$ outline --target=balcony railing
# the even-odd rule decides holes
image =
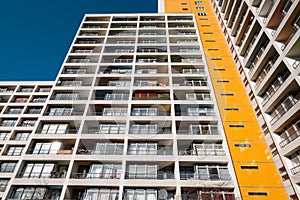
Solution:
[[[276,108],[271,114],[272,118],[270,122],[271,125],[275,123],[277,121],[287,112],[298,102],[300,98],[300,94],[299,94],[294,97],[293,96],[293,95],[288,96],[283,102],[279,104]]]
[[[173,86],[207,86],[207,81],[203,80],[204,81],[198,80],[190,80],[186,81],[182,83],[174,83]]]
[[[300,171],[300,165],[297,166],[292,168],[291,171],[293,175],[295,175],[299,173]]]
[[[115,59],[114,58],[113,63],[132,63],[133,61],[133,59]]]
[[[163,171],[163,173],[159,173],[159,171],[157,174],[155,173],[152,174],[148,172],[149,173],[144,172],[138,173],[132,173],[126,172],[125,177],[125,179],[150,179],[161,180],[170,179],[174,179],[174,175],[173,172],[169,173],[168,172],[164,173]]]
[[[127,151],[127,155],[142,155],[140,156],[147,155],[172,155],[173,151],[172,153],[172,150],[163,150],[159,149],[157,150],[153,150],[147,149],[149,150],[129,150]]]
[[[106,173],[73,173],[71,176],[71,178],[76,179],[120,179],[121,175],[121,173],[119,172],[113,172],[109,173],[105,172]]]
[[[54,172],[50,173],[34,172],[21,172],[17,174],[17,178],[65,178],[66,176],[66,172]]]
[[[222,149],[201,149],[197,150],[178,150],[178,155],[183,156],[225,156],[226,154],[224,150]]]
[[[265,105],[269,100],[276,92],[284,82],[286,80],[290,73],[288,72],[286,73],[282,76],[278,76],[269,87],[265,93],[264,97],[263,95],[263,100],[262,105]]]
[[[80,154],[95,155],[123,155],[123,149],[107,150],[93,150],[79,149],[77,153]]]
[[[255,90],[256,89],[257,89],[263,81],[264,79],[267,75],[267,74],[273,65],[273,62],[271,61],[269,61],[263,68],[259,75],[258,76],[256,80]]]
[[[285,131],[280,135],[287,135],[287,137],[284,137],[286,138],[282,140],[279,144],[281,148],[283,148],[288,144],[295,140],[296,139],[300,136],[300,127],[296,124],[300,124],[300,121],[297,121],[297,122],[293,124]]]
[[[161,128],[163,129],[158,128],[158,130],[146,129],[145,131],[144,129],[142,130],[131,129],[129,132],[129,134],[172,134],[171,129],[169,128]]]
[[[253,71],[255,67],[255,66],[263,53],[265,51],[265,47],[261,47],[261,48],[255,57],[255,58],[252,63],[250,69],[249,73],[250,75]]]
[[[132,111],[131,116],[170,116],[170,112],[166,111],[150,112],[144,112]]]
[[[55,151],[47,150],[43,150],[29,149],[27,153],[25,154],[38,155],[47,155],[51,154],[60,155],[71,155],[73,151],[74,150],[67,150],[63,149]]]
[[[230,175],[226,175],[210,174],[196,174],[192,172],[185,172],[180,174],[180,180],[192,180],[190,179],[198,180],[215,181],[230,181],[231,179]]]
[[[220,135],[219,131],[217,130],[202,130],[201,133],[199,129],[196,133],[196,131],[194,132],[190,130],[192,129],[179,129],[178,131],[177,129],[177,134],[184,135]]]
[[[64,132],[55,132],[47,133],[43,133],[42,130],[39,130],[34,133],[36,134],[55,134],[59,135],[70,134],[77,134],[77,131],[79,130],[75,129],[68,129],[68,130],[63,133]]]

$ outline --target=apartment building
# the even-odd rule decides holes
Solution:
[[[297,100],[299,96],[299,58],[297,47],[299,40],[299,1],[261,1],[205,0],[201,1],[171,0],[159,0],[159,14],[93,14],[85,15],[57,77],[54,82],[0,82],[0,199],[140,200],[207,200],[262,199],[298,199],[299,188],[298,135],[299,106]],[[282,10],[286,11],[282,19],[277,21]],[[259,73],[266,69],[264,77]]]
[[[116,200],[159,199],[220,199],[233,200],[241,197],[216,101],[194,15],[190,14],[128,14],[100,15],[85,15],[55,82],[43,83],[1,83],[1,143],[2,147],[0,168],[1,194],[2,199],[110,199]]]
[[[299,186],[300,182],[299,157],[299,122],[300,108],[299,101],[300,82],[299,78],[300,68],[299,45],[300,5],[298,0],[284,0],[280,1],[268,0],[263,1],[259,0],[241,0],[181,1],[175,1],[165,0],[165,2],[161,2],[162,10],[169,12],[193,12],[197,19],[200,35],[219,44],[218,38],[222,38],[226,43],[234,60],[234,64],[244,85],[249,97],[257,119],[263,132],[265,141],[270,149],[280,175],[290,199],[300,199],[300,190]],[[207,25],[221,27],[220,30],[213,29],[206,33],[203,27]],[[212,55],[207,48],[206,55],[209,60]],[[204,48],[208,40],[202,40]],[[215,62],[210,65],[214,67],[219,65]],[[210,38],[205,34],[211,34]]]

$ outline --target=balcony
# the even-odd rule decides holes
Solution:
[[[133,59],[113,59],[112,62],[115,63],[132,63],[133,61]]]
[[[289,77],[290,73],[288,72],[284,74],[284,75],[276,77],[275,79],[270,85],[266,91],[262,98],[263,98],[262,105],[265,105],[276,92],[288,77]]]
[[[184,200],[199,199],[204,200],[208,199],[206,200],[235,200],[239,198],[237,197],[235,197],[235,193],[230,189],[226,190],[227,189],[208,188],[203,189],[197,188],[182,188],[182,194],[181,199]]]
[[[220,135],[218,128],[218,126],[213,124],[190,124],[189,128],[182,127],[177,130],[177,134],[198,135]]]
[[[265,47],[262,47],[258,52],[255,57],[255,58],[252,63],[250,67],[249,75],[252,73],[255,68],[255,66],[259,60],[261,56],[265,50]]]
[[[295,122],[297,123],[291,124],[291,126],[284,131],[281,135],[282,140],[279,144],[281,148],[283,148],[290,143],[297,139],[300,135],[300,119],[299,121]]]
[[[12,186],[12,192],[7,199],[10,200],[29,199],[39,199],[48,200],[55,199],[59,199],[61,194],[61,187],[63,186],[54,186],[56,187],[51,186],[43,185],[45,186],[30,185],[22,186],[16,185],[18,186]],[[42,184],[37,184],[40,185]]]
[[[273,62],[271,61],[269,61],[263,68],[259,74],[256,80],[256,82],[255,89],[256,89],[260,86],[264,79],[267,75],[269,71],[273,65]]]
[[[271,113],[272,120],[271,118],[270,124],[272,125],[276,122],[286,113],[298,102],[300,98],[300,94],[298,92],[298,94],[294,96],[295,95],[290,95],[286,97],[285,98],[282,103],[278,104],[275,108]]]
[[[299,173],[300,171],[300,165],[297,166],[292,168],[291,171],[293,175],[295,175]]]
[[[131,125],[130,129],[129,134],[171,134],[171,128],[165,128],[157,127],[157,125],[155,124],[133,124],[135,125]]]
[[[68,166],[58,166],[57,164],[53,163],[29,163],[24,167],[23,171],[19,172],[16,176],[16,178],[51,178],[55,179],[66,178],[67,173],[66,169],[67,171]],[[54,168],[55,165],[55,168],[60,169],[59,171],[55,171]],[[38,172],[35,172],[39,170],[42,170]],[[44,169],[41,168],[45,167],[44,168]]]
[[[170,96],[169,93],[163,93],[147,92],[135,92],[133,95],[132,101],[133,100],[170,100]]]
[[[112,140],[108,143],[109,142],[103,142],[95,140],[81,140],[81,141],[78,148],[77,154],[94,155],[123,155],[124,144],[120,142],[115,142],[117,141]]]
[[[191,179],[207,181],[230,181],[231,179],[227,166],[215,165],[196,165],[192,167],[180,167],[180,179],[183,180],[191,180]]]
[[[172,171],[168,172],[163,172],[157,171],[159,172],[152,172],[154,173],[147,172],[149,173],[144,172],[134,173],[126,172],[125,177],[125,179],[150,179],[159,180],[174,179],[174,173]]]
[[[74,165],[74,169],[76,169],[76,173],[71,173],[71,178],[76,179],[120,179],[121,177],[121,164],[109,163],[92,163],[87,161],[83,164],[84,163],[75,162]]]
[[[225,156],[226,154],[223,148],[223,145],[221,144],[203,144],[194,143],[188,147],[182,146],[179,140],[178,145],[179,145],[178,150],[178,155],[183,156]]]
[[[213,108],[201,107],[186,107],[189,105],[184,105],[180,104],[182,105],[175,105],[175,112],[176,116],[215,116],[215,113]]]
[[[185,80],[184,82],[174,83],[173,86],[184,86],[184,87],[189,86],[198,87],[200,86],[204,87],[202,86],[207,86],[207,82],[206,79],[199,80],[195,79],[193,80]],[[177,80],[173,81],[176,82],[176,81]]]

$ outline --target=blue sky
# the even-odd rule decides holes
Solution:
[[[157,12],[157,0],[148,0],[144,1],[138,0],[7,0],[0,3],[0,23],[1,27],[0,36],[1,40],[0,57],[1,62],[0,81],[11,81],[18,80],[22,81],[31,80],[54,80],[72,41],[75,34],[84,14],[89,13],[153,13]]]

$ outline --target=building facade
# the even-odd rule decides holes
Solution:
[[[38,97],[40,85],[2,83],[1,90],[3,95],[2,113],[3,145],[1,163],[3,190],[2,199],[163,199],[200,199],[214,198],[231,200],[241,198],[218,110],[195,20],[193,14],[132,14],[130,15],[86,15],[81,25],[55,82],[49,85],[45,98],[35,116],[27,115],[32,98]],[[19,132],[24,133],[26,128],[26,135],[19,142],[14,141]],[[30,130],[22,125],[30,119]],[[19,103],[19,97],[25,100]]]
[[[291,199],[299,199],[299,186],[300,182],[299,175],[299,141],[297,140],[299,135],[299,93],[300,89],[299,84],[299,52],[297,49],[300,43],[299,37],[300,9],[299,1],[294,0],[278,1],[258,1],[252,0],[248,1],[244,0],[234,1],[227,0],[213,1],[197,1],[193,2],[175,1],[172,2],[165,0],[165,9],[174,12],[193,12],[198,20],[198,26],[200,30],[208,21],[214,24],[213,18],[218,22],[217,24],[221,27],[219,36],[224,38],[234,60],[234,65],[238,71],[249,97],[257,119],[263,132],[265,140],[270,150],[287,192]],[[211,34],[217,34],[213,30]],[[213,62],[212,66],[218,65]]]
[[[159,0],[159,14],[93,14],[85,15],[55,82],[0,82],[0,143],[1,147],[0,166],[0,199],[13,199],[148,200],[187,200],[280,199],[298,199],[298,149],[299,89],[297,46],[299,42],[299,1],[281,3],[270,1],[212,1]],[[296,32],[287,36],[284,31],[292,21]],[[286,15],[277,23],[279,9],[284,9]],[[285,45],[277,48],[283,40]],[[277,52],[277,57],[270,61]]]

